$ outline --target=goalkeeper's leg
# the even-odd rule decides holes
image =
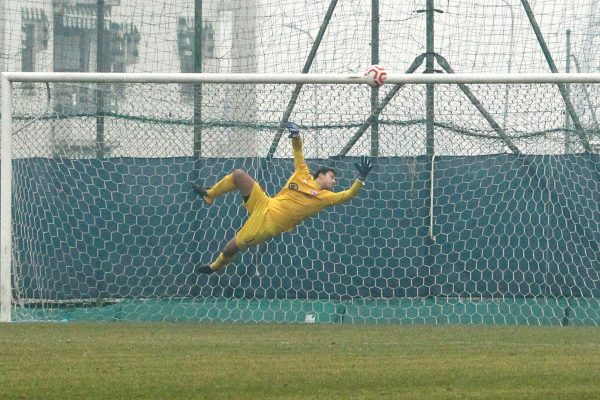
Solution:
[[[240,249],[237,245],[235,237],[226,244],[226,245],[218,256],[210,265],[201,267],[198,270],[199,273],[211,273],[225,266],[235,259],[236,255]]]
[[[232,191],[238,188],[244,199],[245,202],[249,196],[256,181],[247,173],[241,169],[235,169],[231,174],[227,175],[218,182],[212,188],[203,187],[195,182],[191,184],[194,191],[203,197],[204,202],[207,204],[213,204],[215,198]]]
[[[203,273],[211,273],[233,261],[236,255],[239,251],[259,244],[267,240],[280,233],[280,230],[266,217],[268,206],[270,199],[257,183],[242,170],[236,170],[231,174],[233,178],[238,179],[240,184],[238,187],[244,198],[244,206],[250,215],[248,219],[237,233],[235,237],[229,241],[215,260],[210,265],[201,267],[197,271]],[[249,193],[244,185],[248,183],[247,178],[252,182]]]

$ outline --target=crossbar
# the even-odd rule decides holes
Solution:
[[[246,83],[283,84],[373,84],[372,77],[359,74],[311,74],[307,73],[283,74],[231,73],[78,73],[54,72],[4,72],[2,77],[12,82],[76,82],[123,83],[127,82],[136,83],[231,83],[248,84]],[[600,73],[525,73],[521,74],[509,73],[467,73],[445,74],[398,74],[390,73],[386,82],[386,86],[393,84],[424,84],[428,83],[445,84],[511,84],[546,83],[550,84],[563,83],[600,83]]]

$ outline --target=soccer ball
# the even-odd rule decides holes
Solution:
[[[378,87],[382,86],[387,78],[387,73],[384,68],[379,65],[370,65],[365,72],[365,76],[372,76],[373,80],[372,86],[374,86]]]

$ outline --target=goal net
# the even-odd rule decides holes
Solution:
[[[369,323],[570,324],[600,324],[600,168],[598,114],[600,76],[588,74],[589,83],[581,83],[583,75],[543,75],[501,84],[507,76],[489,74],[470,84],[468,75],[392,75],[379,91],[377,104],[372,104],[367,78],[331,75],[318,82],[309,75],[291,75],[280,83],[255,75],[172,75],[172,81],[152,75],[122,75],[112,81],[89,78],[100,75],[43,74],[32,80],[28,74],[6,74],[3,98],[2,185],[2,314],[4,320],[252,321]],[[245,169],[273,197],[293,172],[291,144],[282,128],[287,120],[300,124],[305,156],[311,171],[325,165],[338,171],[336,191],[349,187],[356,176],[354,164],[361,155],[373,156],[375,167],[358,196],[347,203],[327,209],[280,236],[240,254],[233,263],[211,275],[197,274],[197,267],[210,263],[248,217],[239,194],[230,192],[207,207],[191,189],[191,181],[211,185],[236,168]]]

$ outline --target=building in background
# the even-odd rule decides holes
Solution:
[[[137,63],[139,59],[139,51],[140,33],[137,27],[131,22],[122,21],[112,15],[113,7],[119,7],[120,0],[105,0],[103,17],[104,31],[104,43],[98,43],[97,27],[99,22],[96,1],[90,0],[53,0],[52,18],[53,22],[53,37],[52,70],[56,72],[92,72],[98,70],[97,65],[103,65],[103,72],[127,72],[127,66]],[[57,92],[55,99],[55,110],[60,113],[83,112],[93,112],[97,109],[95,96],[87,90],[72,94],[70,88],[68,93]],[[107,94],[106,104],[112,104],[123,98],[125,94],[123,85],[115,85]],[[98,54],[103,56],[104,60],[98,60]]]

